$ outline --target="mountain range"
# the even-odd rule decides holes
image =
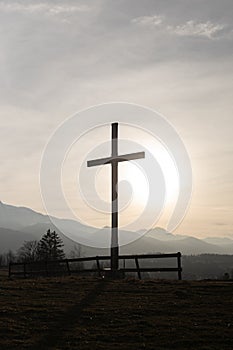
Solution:
[[[111,236],[109,227],[99,229],[84,225],[77,221],[66,219],[61,219],[53,217],[51,221],[49,216],[38,213],[28,208],[22,207],[18,207],[0,202],[0,253],[7,252],[9,249],[16,252],[25,241],[32,240],[39,240],[44,233],[49,229],[54,230],[60,235],[64,243],[65,250],[68,254],[77,244],[61,232],[67,232],[69,237],[82,237],[83,244],[81,250],[83,255],[96,255],[109,254],[110,238]],[[128,240],[134,240],[132,243],[120,246],[120,254],[161,253],[176,252],[180,251],[184,255],[208,253],[211,254],[233,254],[233,239],[226,237],[209,237],[201,239],[185,235],[176,235],[169,232],[162,228],[157,227],[142,235],[142,231],[134,232],[119,230],[119,235],[120,243],[123,244]],[[99,247],[107,247],[105,248],[91,248],[92,243],[98,239]],[[56,225],[61,229],[59,230]]]

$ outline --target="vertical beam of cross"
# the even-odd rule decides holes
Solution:
[[[111,163],[112,179],[112,221],[111,244],[111,270],[117,270],[119,266],[118,265],[119,248],[118,241],[118,163],[117,159],[118,155],[118,123],[113,123],[112,126],[112,159],[113,159]]]
[[[112,123],[112,133],[111,156],[106,158],[99,159],[87,161],[87,166],[90,167],[108,164],[111,164],[111,169],[112,185],[111,183],[112,191],[112,219],[111,242],[111,269],[114,273],[114,271],[118,270],[119,266],[119,255],[118,232],[118,163],[120,162],[134,160],[142,158],[145,158],[145,152],[140,152],[118,156],[118,123]]]

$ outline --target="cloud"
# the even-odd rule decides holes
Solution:
[[[225,222],[230,226],[233,208],[232,185],[232,156],[226,157],[226,150],[230,152],[233,148],[232,139],[232,94],[233,88],[231,76],[233,72],[232,57],[233,47],[226,38],[232,39],[233,22],[232,17],[233,1],[225,0],[187,1],[161,0],[145,2],[138,0],[133,1],[97,0],[93,1],[79,0],[0,0],[1,40],[0,62],[1,144],[0,151],[3,200],[36,208],[40,206],[38,179],[38,171],[42,150],[54,128],[75,111],[91,105],[114,100],[131,101],[157,109],[168,117],[181,135],[193,160],[194,175],[196,183],[191,210],[186,222],[182,224],[184,232],[193,233],[195,229],[207,234],[223,232],[230,233],[230,228],[211,225],[214,212],[215,222]],[[64,20],[70,20],[70,25],[59,25]],[[216,205],[220,206],[215,210],[211,209]]]
[[[170,32],[177,35],[182,36],[204,37],[206,37],[210,39],[214,39],[215,38],[224,30],[226,26],[224,25],[219,24],[215,24],[209,21],[201,23],[202,22],[197,22],[193,20],[189,20],[191,21],[188,21],[184,24],[176,26],[168,26],[167,29]]]
[[[195,20],[190,20],[182,24],[176,25],[172,25],[166,24],[166,20],[164,16],[160,15],[154,15],[152,16],[145,16],[137,17],[131,20],[131,23],[142,26],[147,27],[156,27],[160,26],[163,31],[173,35],[191,37],[205,37],[209,39],[213,39],[217,38],[225,30],[226,33],[227,26],[222,24],[214,23],[210,21],[204,22],[199,22]]]
[[[163,23],[164,17],[160,15],[154,15],[152,16],[142,16],[134,18],[131,22],[138,25],[147,26],[158,26]]]
[[[49,16],[68,15],[73,14],[79,12],[85,12],[90,10],[90,7],[86,5],[82,4],[76,5],[63,4],[47,3],[42,2],[40,3],[32,3],[10,2],[12,3],[1,2],[0,5],[0,11],[3,12],[11,13],[32,14],[43,14]]]

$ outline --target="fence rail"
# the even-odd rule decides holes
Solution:
[[[66,259],[54,261],[50,261],[26,262],[9,263],[9,277],[16,276],[20,276],[24,278],[34,276],[49,276],[57,274],[64,274],[81,273],[79,274],[88,273],[98,273],[99,276],[104,276],[107,270],[105,267],[101,266],[101,261],[110,261],[110,256],[95,256],[91,257],[86,257],[70,259]],[[149,254],[127,255],[120,255],[118,260],[123,260],[124,264],[124,267],[120,268],[121,273],[137,273],[138,278],[141,279],[141,273],[148,272],[177,272],[179,280],[183,279],[182,278],[181,253],[179,251],[178,253],[162,254]],[[177,267],[144,267],[140,266],[140,260],[149,259],[166,259],[169,258],[177,258]],[[89,268],[84,268],[83,266],[79,266],[75,269],[71,268],[72,263],[84,263],[87,262],[96,262],[95,267]],[[128,260],[134,260],[135,267],[125,267],[125,261]]]

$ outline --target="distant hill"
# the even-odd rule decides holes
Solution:
[[[33,240],[37,238],[34,234],[13,230],[8,229],[0,227],[0,253],[6,252],[9,250],[15,251],[22,245],[24,241]]]
[[[28,208],[18,207],[0,202],[0,253],[5,252],[10,249],[15,251],[22,245],[25,240],[39,240],[44,233],[49,229],[56,230],[61,237],[65,245],[66,252],[69,252],[76,244],[73,240],[64,235],[63,232],[69,233],[69,237],[81,237],[84,244],[82,251],[84,255],[94,255],[109,254],[111,230],[108,226],[101,229],[93,228],[73,220],[54,218],[52,223],[49,216],[38,213]],[[133,232],[119,230],[119,240],[121,244],[125,244],[129,239],[135,242],[121,246],[120,251],[123,254],[138,253],[175,252],[179,251],[183,254],[200,254],[204,253],[227,254],[233,254],[233,240],[226,237],[211,237],[203,239],[199,239],[189,236],[175,235],[166,231],[162,228],[157,227],[151,230],[145,235],[141,237],[141,231]],[[98,241],[100,247],[106,247],[102,249],[91,248],[93,241]],[[58,224],[62,231],[61,233],[55,225]]]
[[[49,217],[45,215],[36,212],[28,208],[22,207],[18,207],[11,205],[4,204],[4,203],[0,201],[0,227],[15,230],[20,230],[25,227],[28,226],[40,223],[49,223],[50,221]]]

